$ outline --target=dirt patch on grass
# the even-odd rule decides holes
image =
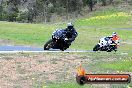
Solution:
[[[0,39],[0,45],[8,45],[13,44],[13,41],[6,39]]]
[[[76,72],[77,64],[77,63],[82,62],[84,62],[89,59],[86,57],[82,59],[80,59],[79,55],[73,54],[58,54],[54,53],[50,54],[47,53],[43,54],[26,54],[18,53],[16,54],[1,54],[0,57],[0,87],[3,88],[29,88],[38,87],[42,87],[43,84],[57,81],[58,82],[66,81],[70,80],[74,80],[75,79],[74,76]]]
[[[105,59],[106,54],[103,59],[102,56],[98,56],[99,55],[102,55],[97,53],[98,55],[96,56],[92,57],[92,55],[96,55],[96,53],[94,54],[89,54],[71,53],[17,53],[13,54],[0,54],[0,88],[42,88],[47,85],[57,83],[65,83],[72,82],[76,83],[75,78],[76,73],[77,69],[79,63],[82,63],[86,70],[90,73],[90,69],[91,70],[95,72],[100,73],[103,69],[101,71],[100,67],[98,67],[97,63],[102,63],[110,60],[106,58]],[[102,88],[106,88],[106,86],[109,88],[110,88],[114,85],[99,85],[95,84],[90,86]],[[116,61],[120,57],[116,58],[114,57],[117,55],[110,57],[116,59],[112,59]],[[97,56],[99,57],[97,59]],[[48,88],[50,88],[49,86]],[[131,72],[130,73],[131,75]],[[126,88],[126,85],[125,86]]]

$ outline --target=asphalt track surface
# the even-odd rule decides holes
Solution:
[[[0,46],[0,51],[43,51],[43,48],[39,47],[35,47],[27,46],[19,46],[7,45],[4,45]]]
[[[38,47],[24,46],[17,46],[7,45],[3,45],[5,46],[0,46],[0,53],[20,53],[18,52],[22,53],[21,52],[29,53],[33,53],[46,52],[94,52],[91,50],[92,51],[88,50],[72,50],[68,49],[64,51],[60,51],[59,49],[53,49],[47,50],[43,50],[43,47]]]

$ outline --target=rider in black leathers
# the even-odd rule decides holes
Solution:
[[[67,28],[66,29],[62,29],[65,31],[66,35],[65,41],[68,41],[68,44],[72,44],[70,43],[75,40],[75,39],[78,35],[78,34],[75,29],[73,24],[72,23],[68,23],[67,26]]]

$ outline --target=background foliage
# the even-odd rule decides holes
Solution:
[[[131,5],[132,1],[130,0],[0,0],[0,20],[3,21],[8,21],[15,22],[13,21],[24,22],[31,22],[29,23],[36,22],[51,22],[60,21],[64,21],[68,19],[74,19],[85,15],[91,11],[95,10],[96,7],[100,6],[104,6],[112,4],[114,7],[114,3],[116,5],[119,3],[125,3],[123,2],[130,3]]]

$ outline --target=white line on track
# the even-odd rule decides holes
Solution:
[[[79,52],[92,52],[94,51],[82,50],[72,50],[60,51],[53,51],[49,50],[51,51],[0,51],[0,53],[55,53],[68,52],[72,52],[70,53],[74,52],[72,53]]]

